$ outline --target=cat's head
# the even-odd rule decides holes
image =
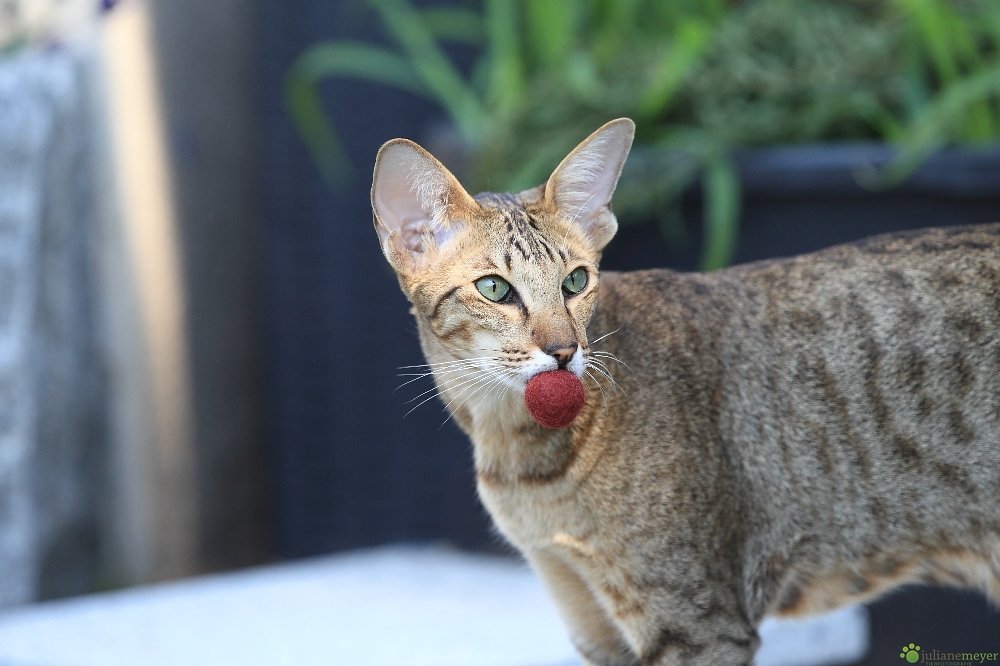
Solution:
[[[496,377],[498,382],[522,390],[528,379],[540,372],[564,367],[582,377],[588,352],[587,326],[595,305],[599,284],[598,259],[618,228],[609,204],[634,136],[634,122],[623,118],[607,123],[583,141],[559,165],[543,185],[517,194],[482,194],[472,197],[442,164],[419,145],[401,138],[384,143],[376,159],[371,196],[375,226],[384,254],[394,270],[420,324],[423,347],[432,365],[469,360]]]

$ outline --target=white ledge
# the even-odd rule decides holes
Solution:
[[[553,608],[539,582],[525,565],[511,559],[472,555],[431,547],[391,547],[107,594],[35,605],[0,614],[0,665],[88,666],[200,664],[254,666],[307,665],[431,666],[577,666],[577,660]],[[862,608],[853,608],[806,623],[767,622],[763,628],[764,644],[757,666],[785,666],[844,662],[858,657],[865,649],[867,621]]]

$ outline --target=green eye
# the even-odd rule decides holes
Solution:
[[[587,271],[583,268],[577,268],[569,274],[563,282],[561,287],[571,294],[578,294],[587,286],[588,280],[588,276]]]
[[[510,284],[503,279],[497,276],[487,276],[476,281],[475,285],[479,292],[488,299],[495,302],[502,302],[510,293],[511,289]]]

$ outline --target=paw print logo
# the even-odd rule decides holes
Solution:
[[[909,663],[917,663],[920,659],[920,646],[913,643],[910,643],[901,647],[900,658]]]

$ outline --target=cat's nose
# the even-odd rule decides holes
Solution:
[[[543,351],[553,357],[557,362],[559,369],[565,369],[575,353],[577,345],[574,343],[570,344],[568,343],[560,342],[558,343],[552,343],[546,346]]]

